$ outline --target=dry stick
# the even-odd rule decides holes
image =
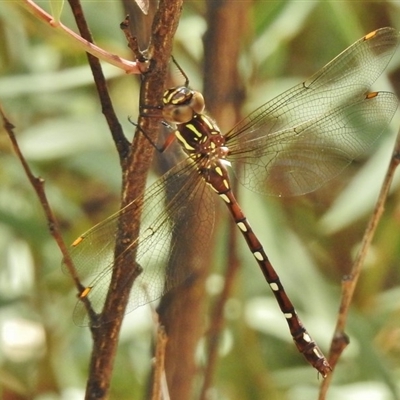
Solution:
[[[362,268],[366,256],[378,224],[384,211],[384,207],[396,169],[400,163],[400,132],[399,130],[389,165],[380,192],[378,199],[362,240],[362,244],[351,270],[350,274],[343,277],[342,284],[342,295],[338,318],[330,349],[329,362],[333,369],[337,363],[342,353],[349,343],[349,339],[345,332],[345,328],[348,315],[353,296]],[[322,381],[319,396],[319,400],[324,400],[328,389],[332,379],[333,373]]]
[[[3,125],[9,137],[15,152],[22,165],[25,172],[39,199],[45,214],[50,232],[57,243],[65,259],[65,263],[72,277],[77,288],[81,290],[84,288],[80,282],[75,269],[68,253],[67,247],[64,242],[56,219],[50,207],[44,188],[44,181],[42,178],[34,176],[20,149],[14,133],[15,126],[9,121],[0,104],[0,111],[3,121]]]
[[[120,27],[124,34],[128,43],[128,46],[132,51],[143,74],[149,69],[150,65],[149,61],[140,50],[139,47],[138,41],[136,37],[132,36],[131,32],[129,28],[130,19],[128,14],[120,25]]]
[[[39,177],[34,176],[19,147],[13,131],[15,126],[8,120],[0,104],[0,113],[2,117],[4,128],[8,134],[14,150],[23,167],[24,170],[29,180],[38,196],[41,205],[44,211],[49,229],[50,232],[58,245],[63,256],[63,261],[69,272],[79,293],[83,291],[85,287],[81,283],[74,265],[71,259],[66,245],[63,240],[59,226],[50,206],[44,189],[44,179]],[[94,315],[94,312],[88,299],[83,300],[89,315]]]
[[[95,57],[115,66],[123,70],[128,74],[140,74],[141,71],[137,63],[122,58],[117,55],[109,53],[108,51],[104,50],[78,35],[60,22],[55,19],[31,0],[20,0],[19,4],[25,8],[29,12],[52,28],[56,29],[60,33],[65,35],[72,39],[72,42],[83,50],[91,54]]]
[[[84,287],[80,281],[76,270],[68,252],[66,244],[63,240],[59,226],[49,204],[44,188],[44,181],[42,178],[34,176],[20,149],[14,134],[13,129],[16,127],[9,121],[0,104],[0,113],[2,117],[4,128],[8,134],[14,150],[23,167],[24,170],[38,197],[45,214],[49,230],[59,247],[63,256],[64,262],[70,274],[79,293],[83,291]],[[88,300],[83,299],[89,315],[93,315],[94,312]]]
[[[103,73],[99,59],[91,54],[87,53],[88,62],[91,69],[98,94],[100,102],[102,107],[102,111],[105,117],[121,160],[121,162],[126,158],[130,144],[125,137],[121,126],[116,115],[108,90],[106,79]],[[82,38],[89,43],[93,43],[93,37],[92,37],[84,16],[83,11],[80,6],[79,1],[70,0],[69,2]]]

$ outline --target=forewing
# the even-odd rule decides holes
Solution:
[[[370,87],[386,67],[399,43],[399,35],[393,28],[382,28],[358,40],[305,82],[290,89],[257,109],[225,135],[231,156],[231,160],[240,160],[244,173],[240,178],[246,186],[253,190],[264,193],[278,195],[288,194],[295,195],[312,191],[341,171],[350,161],[344,162],[347,157],[346,143],[360,141],[357,129],[368,129],[369,136],[377,138],[394,114],[393,107],[397,102],[391,95],[381,94],[371,101],[365,98]],[[288,177],[296,177],[298,184],[290,184],[288,189],[278,189],[276,184],[269,188],[259,184],[262,180],[272,182]],[[343,127],[342,122],[350,112],[358,113],[366,118],[364,123],[361,118],[348,127]],[[338,165],[328,165],[329,160],[335,162],[339,153],[343,154]],[[311,127],[299,136],[295,131],[304,130],[305,125]],[[365,126],[368,122],[374,126],[375,132]],[[312,174],[311,170],[321,168],[320,174]],[[333,134],[336,124],[341,126],[337,133]],[[377,112],[373,108],[373,103],[378,106]],[[277,178],[271,177],[271,173],[276,174]],[[369,138],[365,143],[372,143]],[[371,115],[365,115],[369,110]],[[279,187],[283,185],[280,180]]]
[[[393,28],[382,28],[369,35],[362,38],[345,50],[315,74],[304,82],[286,91],[260,107],[250,114],[230,131],[226,135],[229,145],[240,147],[253,138],[293,127],[324,114],[354,99],[361,99],[387,66],[399,42],[399,34]]]
[[[268,135],[259,137],[248,142],[246,151],[236,155],[232,154],[232,159],[240,159],[241,175],[242,183],[253,191],[281,196],[297,195],[313,191],[338,174],[352,161],[368,150],[391,119],[397,108],[398,101],[394,93],[380,92],[352,104],[339,107],[321,117],[306,121],[298,126]]]

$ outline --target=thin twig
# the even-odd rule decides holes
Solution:
[[[330,349],[329,362],[333,369],[334,369],[342,353],[349,343],[349,339],[345,332],[345,328],[352,300],[363,265],[375,233],[376,229],[384,211],[384,207],[390,188],[396,169],[400,163],[400,131],[399,131],[389,165],[374,210],[364,234],[362,241],[361,247],[351,269],[350,273],[343,278],[342,285],[342,295],[337,322]],[[324,400],[333,376],[333,372],[322,382],[318,400]]]
[[[69,37],[75,45],[97,58],[107,62],[123,70],[128,74],[142,74],[138,64],[120,57],[105,50],[95,45],[94,44],[78,35],[60,22],[56,20],[49,14],[41,8],[34,2],[31,0],[19,0],[19,4],[29,12],[40,20],[48,25],[48,26]]]
[[[119,25],[124,34],[128,43],[128,46],[134,54],[138,64],[139,69],[144,73],[148,70],[150,66],[150,62],[140,49],[137,38],[132,35],[129,28],[129,24],[130,20],[129,15],[127,15],[124,21]]]
[[[0,111],[3,121],[3,126],[9,137],[15,152],[22,165],[23,168],[28,178],[38,197],[46,217],[50,233],[54,238],[60,249],[64,257],[64,261],[67,268],[72,277],[76,287],[81,292],[84,288],[79,279],[76,271],[71,260],[65,243],[62,238],[61,232],[57,221],[50,207],[44,188],[44,179],[34,176],[20,149],[14,133],[15,126],[8,120],[0,104]]]
[[[117,149],[121,162],[124,162],[129,152],[130,144],[127,139],[126,139],[114,109],[108,89],[106,79],[102,70],[101,64],[97,56],[87,53],[88,62],[91,69],[101,105],[103,113],[106,119],[110,131]],[[89,28],[86,22],[83,11],[78,1],[69,1],[77,25],[82,38],[87,42],[92,44],[94,41]]]

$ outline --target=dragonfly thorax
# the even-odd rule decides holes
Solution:
[[[175,134],[177,139],[186,153],[193,159],[204,158],[202,157],[213,158],[225,158],[228,154],[228,149],[225,145],[225,139],[218,127],[213,121],[213,120],[204,114],[196,114],[189,122],[178,125]]]
[[[163,101],[163,116],[166,121],[172,123],[177,124],[187,123],[197,114],[201,114],[204,110],[205,104],[204,99],[201,93],[190,89],[185,86],[170,88],[164,92]]]

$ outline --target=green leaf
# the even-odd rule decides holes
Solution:
[[[60,21],[60,18],[64,4],[64,0],[49,0],[52,12],[51,13],[54,18],[55,21],[58,22]]]

